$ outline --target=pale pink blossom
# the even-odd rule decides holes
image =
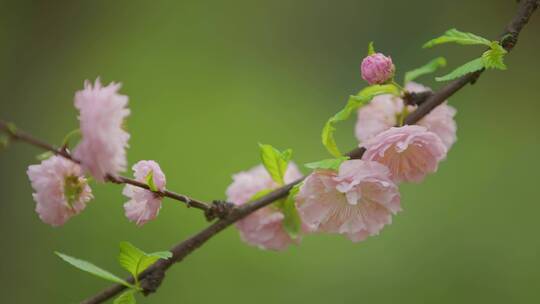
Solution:
[[[447,148],[449,150],[456,141],[457,139],[456,133],[457,131],[457,125],[454,117],[457,111],[454,107],[450,106],[445,102],[434,109],[417,123],[418,125],[426,127],[430,131],[438,135],[443,142]]]
[[[321,232],[343,234],[354,242],[359,242],[370,236],[377,235],[384,226],[391,223],[392,215],[400,211],[400,197],[398,187],[389,177],[389,170],[383,165],[376,162],[357,160],[350,160],[342,163],[338,172],[331,170],[316,170],[306,178],[296,198],[299,213],[304,223],[309,226],[313,232]]]
[[[367,149],[362,158],[371,161],[376,161],[383,164],[389,168],[392,180],[396,182],[414,182],[419,183],[424,179],[426,175],[437,171],[438,163],[446,157],[447,149],[441,139],[435,133],[428,131],[424,126],[410,125],[400,127],[393,127],[368,140],[362,145]]]
[[[360,142],[366,141],[380,133],[398,124],[398,119],[403,112],[404,103],[402,99],[388,94],[377,96],[367,105],[358,110],[358,118],[355,129],[355,135]],[[430,131],[438,135],[442,140],[448,149],[455,143],[457,126],[454,117],[457,111],[445,102],[437,107],[416,124],[424,126]],[[410,92],[422,92],[430,90],[429,88],[417,83],[409,82],[404,88]],[[408,106],[408,113],[414,111],[416,107],[412,106]]]
[[[157,217],[162,203],[162,197],[154,192],[138,187],[127,184],[124,188],[123,194],[130,199],[129,201],[124,204],[125,214],[129,220],[136,223],[136,225],[141,226]],[[164,191],[166,183],[166,178],[159,165],[155,161],[149,160],[144,160],[136,163],[133,167],[135,179],[138,181],[146,183],[150,173],[154,184],[159,191]]]
[[[81,163],[84,170],[88,172],[98,181],[104,181],[109,174],[115,176],[120,172],[125,171],[127,163],[126,156],[126,149],[128,146],[129,134],[123,129],[124,121],[130,112],[127,106],[128,100],[128,96],[117,94],[121,84],[113,83],[103,87],[98,77],[93,86],[89,81],[86,81],[83,90],[77,92],[75,96],[75,106],[80,112],[79,116],[82,139],[78,146],[75,148],[74,155]]]
[[[385,83],[389,81],[393,78],[395,71],[395,67],[392,61],[391,57],[385,55],[381,53],[375,53],[364,58],[361,64],[361,72],[362,78],[366,81],[371,85],[377,84],[381,84]]]
[[[83,211],[89,201],[93,198],[91,189],[88,185],[86,178],[83,176],[81,167],[77,164],[60,156],[52,156],[39,164],[29,166],[27,173],[34,191],[33,197],[36,202],[36,211],[42,221],[53,226],[59,226],[64,224],[67,220]]]
[[[271,205],[260,209],[249,215],[235,224],[238,229],[242,240],[252,245],[257,246],[262,249],[277,250],[283,250],[297,241],[292,239],[283,227],[284,214],[274,206]],[[253,196],[263,190],[270,190],[275,189],[279,186],[272,180],[270,176],[261,164],[247,171],[241,172],[233,175],[233,183],[226,189],[227,200],[237,205],[242,205],[250,201]],[[294,163],[289,163],[284,179],[287,184],[302,177],[302,175]]]

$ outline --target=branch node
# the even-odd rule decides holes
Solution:
[[[152,271],[140,282],[142,290],[142,293],[146,296],[157,291],[157,290],[161,284],[165,276],[165,270],[161,268],[156,268],[156,269]]]
[[[221,219],[225,218],[231,213],[235,206],[234,204],[224,201],[218,200],[214,200],[211,207],[205,211],[205,216],[207,220],[207,221],[211,221],[217,218]]]
[[[430,91],[416,92],[404,91],[402,98],[405,104],[406,105],[417,106],[422,104],[423,103],[430,97],[434,94],[433,92],[429,90]]]

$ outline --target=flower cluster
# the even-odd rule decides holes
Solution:
[[[31,165],[28,169],[28,175],[35,192],[33,196],[36,203],[36,210],[42,221],[53,226],[59,226],[65,224],[68,219],[84,210],[87,204],[93,197],[85,174],[89,174],[96,180],[102,182],[110,178],[115,178],[120,172],[124,171],[127,164],[126,151],[128,144],[129,135],[124,129],[125,120],[131,111],[127,107],[128,97],[117,93],[121,85],[114,82],[104,87],[98,78],[93,85],[86,80],[83,89],[75,94],[75,107],[79,110],[80,130],[82,138],[79,144],[75,147],[72,160],[57,156],[53,156],[43,161],[38,165]],[[124,206],[126,217],[140,226],[157,216],[161,205],[161,196],[154,191],[147,190],[142,188],[126,185],[122,193],[130,199]],[[165,187],[165,177],[158,164],[153,161],[141,161],[133,166],[136,180],[143,183],[151,182],[156,191],[163,191]]]
[[[384,94],[377,96],[367,105],[359,109],[355,133],[365,151],[361,160],[345,160],[336,168],[317,168],[305,178],[295,198],[295,202],[302,226],[301,234],[316,233],[327,233],[342,234],[354,242],[362,241],[369,236],[377,235],[385,225],[390,224],[394,215],[401,210],[398,183],[407,182],[419,183],[429,174],[437,171],[439,162],[445,159],[448,151],[456,141],[456,123],[453,119],[457,111],[445,103],[436,108],[416,125],[399,125],[407,115],[416,110],[416,106],[407,105],[399,96]],[[248,216],[237,224],[243,240],[260,248],[281,250],[298,240],[292,240],[283,228],[283,214],[274,206],[267,206]],[[227,191],[228,199],[237,204],[244,204],[258,192],[265,189],[272,189],[276,187],[262,165],[233,176],[234,181]],[[375,52],[364,59],[361,66],[362,76],[370,85],[386,84],[392,81],[395,70],[391,58]],[[410,92],[424,92],[430,89],[417,83],[409,82],[403,90]]]
[[[253,212],[236,223],[242,239],[248,243],[263,249],[282,250],[301,241],[302,235],[314,233],[342,234],[355,243],[377,234],[392,221],[392,216],[401,210],[400,201],[399,182],[419,183],[429,174],[437,171],[439,162],[445,159],[448,151],[456,140],[455,109],[445,103],[436,108],[416,125],[401,125],[407,115],[416,110],[416,106],[406,105],[396,92],[422,92],[430,89],[412,82],[401,89],[393,80],[395,68],[390,57],[373,52],[361,62],[362,77],[381,92],[370,97],[371,102],[359,109],[355,133],[365,151],[362,159],[352,160],[339,157],[322,166],[317,166],[287,198]],[[129,199],[124,205],[125,216],[139,227],[158,216],[166,190],[166,178],[157,162],[150,160],[139,161],[133,167],[135,179],[120,178],[119,174],[127,167],[126,151],[130,135],[124,129],[125,120],[130,113],[127,107],[128,97],[117,93],[121,85],[114,83],[103,86],[98,78],[93,85],[87,81],[83,89],[75,94],[75,106],[79,111],[81,142],[74,148],[73,159],[54,156],[28,168],[28,174],[35,192],[36,210],[43,221],[54,226],[62,225],[71,217],[81,212],[93,197],[85,173],[99,181],[127,182],[122,193]],[[261,145],[263,164],[234,175],[232,184],[226,189],[227,200],[239,207],[285,184],[302,179],[302,174],[294,163],[290,161],[292,150],[281,152],[268,145]],[[389,86],[392,90],[384,91]]]
[[[374,97],[372,101],[367,105],[358,110],[358,119],[356,124],[355,133],[358,140],[364,142],[398,124],[400,118],[405,111],[409,113],[415,110],[415,106],[405,105],[403,99],[389,94],[385,94]],[[426,127],[430,131],[439,136],[448,149],[455,143],[457,126],[454,117],[457,111],[445,102],[437,107],[416,124]],[[417,83],[409,82],[405,87],[405,91],[416,93],[425,92],[430,90],[429,88]]]

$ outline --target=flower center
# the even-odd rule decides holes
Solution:
[[[67,176],[64,181],[64,195],[68,203],[69,207],[73,207],[73,204],[78,200],[80,196],[83,191],[84,183],[84,179],[79,178],[78,176]]]

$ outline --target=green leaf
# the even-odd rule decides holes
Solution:
[[[263,197],[268,194],[272,192],[274,190],[270,189],[265,189],[258,192],[251,197],[249,201],[251,201],[249,202],[257,200],[262,197]]]
[[[72,138],[76,136],[76,137],[81,138],[82,133],[81,133],[80,129],[76,129],[71,131],[64,137],[62,145],[65,146],[69,146],[69,144]]]
[[[376,52],[374,48],[374,45],[373,41],[371,41],[368,46],[368,56],[375,54]]]
[[[116,283],[121,284],[127,287],[132,288],[133,286],[124,280],[107,271],[100,268],[89,262],[72,257],[59,252],[55,252],[55,254],[71,265],[81,270],[89,273],[109,281]]]
[[[373,97],[383,94],[388,94],[399,95],[399,89],[393,84],[387,84],[385,85],[373,85],[365,88],[356,95],[354,96],[350,96],[346,106],[327,121],[324,127],[321,135],[323,144],[329,152],[332,155],[337,158],[342,157],[342,154],[338,147],[334,137],[334,132],[336,131],[335,124],[338,122],[343,121],[348,119],[352,112],[370,102]]]
[[[172,252],[168,251],[160,251],[158,252],[148,253],[147,256],[154,257],[156,257],[160,259],[168,259],[172,257]]]
[[[132,245],[131,243],[124,241],[120,243],[120,253],[118,257],[118,260],[121,266],[125,269],[134,277],[138,276],[138,269],[140,260],[145,256],[145,252]]]
[[[132,289],[128,290],[123,293],[114,300],[113,304],[134,304],[136,303],[135,294],[136,290],[135,289]]]
[[[482,58],[483,63],[485,68],[497,69],[504,70],[507,68],[503,61],[504,57],[508,52],[496,41],[491,42],[491,49],[483,53]]]
[[[13,123],[12,122],[8,122],[6,125],[8,133],[10,133],[10,135],[15,136],[17,134],[18,130],[17,126]]]
[[[8,136],[4,135],[0,135],[0,151],[1,151],[9,146],[10,140],[10,138]]]
[[[168,259],[172,257],[172,253],[168,251],[163,251],[161,252],[147,253],[141,260],[139,264],[139,274],[141,273],[149,267],[160,259]]]
[[[305,167],[312,169],[323,169],[338,170],[340,165],[345,161],[349,159],[349,157],[348,156],[344,156],[342,157],[334,158],[321,160],[316,162],[313,162],[305,164]]]
[[[45,151],[47,152],[44,152],[36,156],[36,158],[38,161],[42,161],[47,159],[53,156],[54,154],[54,153],[50,151]]]
[[[292,156],[292,150],[288,149],[282,152],[281,152],[270,145],[264,144],[259,144],[260,150],[261,159],[264,166],[270,175],[273,180],[279,185],[284,185],[284,177],[287,169],[288,163]]]
[[[300,235],[302,223],[297,209],[295,203],[295,199],[302,184],[301,182],[293,187],[290,191],[288,196],[282,203],[280,208],[284,216],[282,223],[283,227],[287,232],[292,239],[295,239]]]
[[[434,78],[438,81],[447,81],[455,79],[467,74],[483,69],[484,67],[483,59],[481,58],[477,58],[455,69],[455,70],[448,74],[444,76]]]
[[[423,48],[429,48],[439,44],[448,43],[455,43],[465,45],[483,45],[490,46],[491,42],[487,39],[471,33],[466,32],[462,32],[454,28],[447,31],[441,36],[429,41],[423,45]]]
[[[118,257],[118,260],[121,266],[129,272],[133,277],[137,279],[138,275],[145,270],[151,265],[160,259],[166,259],[171,257],[172,253],[164,251],[162,252],[157,252],[148,254],[128,242],[125,241],[120,243],[120,253]]]
[[[153,176],[153,171],[151,171],[146,175],[145,179],[146,183],[151,191],[158,192],[159,190],[155,184]]]
[[[406,73],[404,82],[407,83],[423,75],[433,73],[438,69],[446,66],[447,63],[445,58],[443,57],[439,57],[432,60],[423,66],[419,68],[413,70]]]

